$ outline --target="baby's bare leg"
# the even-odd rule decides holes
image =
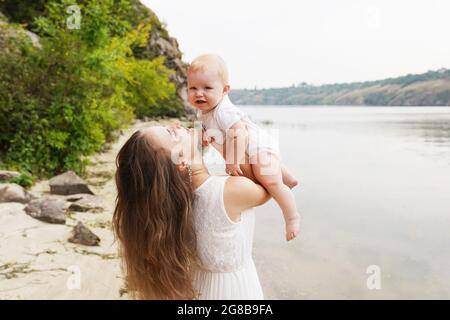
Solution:
[[[283,183],[281,165],[277,156],[268,152],[260,152],[258,155],[258,160],[256,163],[252,162],[252,168],[255,176],[259,183],[265,187],[279,205],[283,213],[286,225],[286,239],[289,241],[296,237],[299,231],[300,217],[296,205],[294,196],[288,186]]]
[[[252,167],[250,164],[241,164],[240,167],[242,171],[244,176],[252,180],[253,182],[258,183],[259,183],[256,178],[253,172]]]
[[[283,183],[289,187],[291,189],[298,185],[298,180],[294,177],[296,176],[292,175],[288,168],[281,164],[281,169],[282,173]]]
[[[246,152],[246,154],[243,160],[241,161],[240,168],[242,171],[244,176],[252,180],[253,182],[258,183],[259,183],[254,175],[252,167],[250,163],[248,154]]]

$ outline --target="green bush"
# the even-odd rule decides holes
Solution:
[[[25,188],[28,188],[32,186],[35,180],[35,177],[27,173],[22,173],[17,177],[9,179],[8,179],[3,183],[15,183]]]
[[[41,48],[34,48],[27,37],[20,36],[20,26],[0,25],[0,39],[3,43],[0,58],[0,155],[6,168],[16,168],[40,177],[47,177],[68,170],[83,174],[87,163],[86,156],[100,150],[105,143],[112,141],[116,130],[129,124],[135,116],[180,115],[183,109],[177,97],[174,84],[169,81],[170,71],[165,67],[163,57],[151,61],[135,59],[131,48],[145,45],[152,26],[145,21],[134,30],[126,19],[111,13],[125,10],[131,4],[127,1],[101,0],[82,1],[82,28],[70,30],[66,28],[66,8],[76,1],[47,1],[45,15],[37,17],[33,23],[41,37]]]

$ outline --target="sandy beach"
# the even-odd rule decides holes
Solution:
[[[66,224],[52,224],[40,221],[26,214],[24,210],[26,205],[19,203],[0,203],[0,299],[128,299],[117,253],[117,245],[110,227],[116,192],[114,180],[115,157],[121,146],[136,129],[155,124],[155,120],[148,122],[138,122],[126,129],[116,142],[105,152],[91,157],[92,163],[88,168],[86,181],[93,192],[104,199],[104,212],[68,212]],[[68,242],[72,228],[80,221],[101,239],[100,246],[86,246]],[[37,182],[30,190],[33,194],[52,197],[48,180]],[[170,120],[163,120],[158,123],[164,123]]]

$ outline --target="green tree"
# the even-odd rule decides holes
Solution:
[[[27,171],[39,176],[48,176],[70,169],[82,174],[87,163],[86,156],[100,150],[104,143],[112,141],[116,130],[129,124],[135,116],[180,115],[183,109],[176,96],[174,84],[169,81],[170,72],[164,65],[164,59],[160,57],[150,61],[136,59],[133,55],[132,48],[145,45],[152,26],[148,20],[134,28],[127,18],[112,14],[116,12],[127,12],[130,1],[98,0],[83,1],[80,5],[82,16],[81,28],[69,30],[66,25],[67,7],[77,3],[72,0],[48,1],[45,7],[45,15],[38,17],[32,22],[40,36],[41,48],[34,48],[29,39],[19,32],[21,26],[1,25],[0,40],[4,39],[5,45],[0,56],[0,154],[6,167]],[[4,36],[14,30],[22,36]]]

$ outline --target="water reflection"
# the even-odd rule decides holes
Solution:
[[[408,298],[450,298],[450,165],[450,108],[384,108],[356,108],[330,107],[322,108],[244,107],[252,118],[267,130],[280,130],[280,145],[284,161],[300,179],[301,185],[294,192],[304,219],[300,240],[287,245],[282,239],[283,227],[278,208],[273,201],[259,209],[255,239],[255,259],[267,299],[292,298],[296,299],[315,298]],[[366,288],[366,268],[370,265],[378,265],[382,272],[382,290],[372,291]]]
[[[268,130],[296,130],[298,135],[305,131],[314,130],[344,132],[351,132],[361,134],[368,131],[379,134],[404,138],[406,143],[412,138],[416,143],[418,138],[425,143],[441,149],[435,152],[440,157],[450,157],[450,108],[406,107],[380,107],[381,111],[374,107],[369,108],[357,107],[319,107],[315,110],[302,107],[276,107],[270,108],[244,107],[254,121]],[[440,109],[446,111],[441,113]]]
[[[445,119],[441,120],[434,120],[416,121],[412,121],[396,122],[392,125],[399,127],[404,126],[405,130],[409,131],[413,134],[418,137],[423,136],[425,142],[439,143],[448,143],[450,140],[450,119]]]

